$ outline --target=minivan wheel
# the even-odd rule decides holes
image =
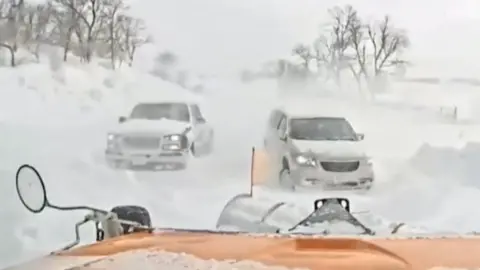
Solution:
[[[279,175],[279,182],[281,187],[292,191],[295,191],[295,186],[291,179],[290,170],[289,168],[284,167],[280,170]]]

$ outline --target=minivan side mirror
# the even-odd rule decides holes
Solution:
[[[196,120],[197,123],[201,124],[206,123],[206,119],[205,119],[202,117],[197,117]]]
[[[127,117],[124,116],[120,116],[118,120],[119,123],[123,123],[127,121]]]
[[[364,140],[365,136],[363,133],[358,133],[356,135],[358,140],[360,140],[358,141]]]

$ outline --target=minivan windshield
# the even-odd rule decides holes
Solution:
[[[327,117],[318,117],[316,118],[294,118],[290,120],[290,124],[289,135],[292,139],[299,140],[339,140],[356,141],[357,137],[352,127],[345,118]]]
[[[166,119],[184,122],[190,122],[190,117],[189,112],[187,104],[183,103],[143,103],[136,105],[132,111],[130,118],[135,119],[158,120],[162,119]]]

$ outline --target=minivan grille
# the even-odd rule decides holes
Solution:
[[[359,167],[360,162],[358,161],[343,162],[335,161],[324,161],[320,162],[320,164],[325,171],[336,172],[349,172],[356,171]]]

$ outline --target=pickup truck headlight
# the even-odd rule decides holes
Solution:
[[[167,144],[170,145],[179,145],[180,147],[180,149],[185,149],[189,147],[188,143],[188,139],[186,135],[180,134],[169,134],[171,135],[166,135],[165,134],[164,139],[168,141]],[[172,146],[168,146],[169,148],[165,148],[166,146],[164,146],[165,151],[166,150],[178,150],[170,148],[171,147],[174,147]]]
[[[182,135],[178,134],[170,134],[172,135],[167,135],[163,137],[168,140],[177,142],[181,141]]]
[[[181,145],[179,144],[167,144],[165,145],[164,145],[161,147],[165,150],[179,150],[181,149]]]
[[[305,156],[307,155],[300,154],[295,156],[295,162],[300,165],[311,166],[315,166],[315,160],[311,157]]]
[[[117,134],[108,134],[107,137],[107,149],[114,150],[119,148],[118,140],[119,142],[120,136]]]
[[[116,134],[108,134],[107,136],[107,140],[108,142],[112,142],[117,140],[119,136]]]
[[[107,137],[107,143],[110,144],[117,144],[118,142],[121,138],[122,137],[118,134],[108,134]]]

